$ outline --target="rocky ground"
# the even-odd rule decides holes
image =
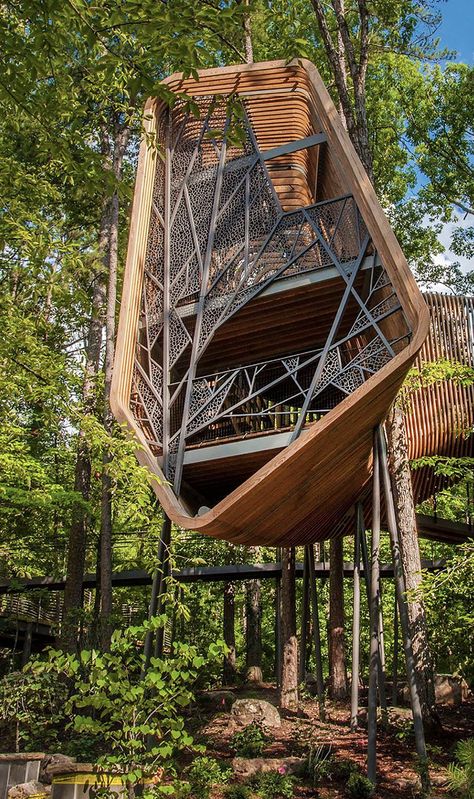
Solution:
[[[367,732],[365,725],[366,710],[361,710],[361,729],[353,734],[350,729],[350,713],[348,704],[328,703],[325,723],[319,721],[317,703],[313,698],[301,701],[298,713],[281,715],[281,726],[268,728],[270,739],[263,753],[265,759],[297,758],[306,755],[309,747],[330,747],[332,758],[336,761],[351,761],[365,773],[366,764]],[[381,799],[399,799],[417,795],[419,786],[411,727],[411,714],[407,707],[389,710],[389,724],[386,730],[378,729],[378,784],[375,796]],[[276,707],[277,697],[275,687],[264,684],[261,688],[236,690],[232,692],[216,692],[208,696],[200,703],[201,711],[195,721],[196,732],[206,745],[207,754],[232,762],[234,755],[231,744],[232,734],[243,725],[235,722],[231,709],[233,698],[248,697],[267,701]],[[447,796],[446,779],[446,766],[452,761],[454,748],[458,740],[474,736],[474,702],[472,698],[457,707],[439,707],[441,728],[427,736],[430,773],[434,797]],[[304,784],[304,780],[297,780],[294,797],[318,796],[324,799],[335,799],[346,795],[345,788],[346,778],[332,775],[322,779],[316,788]],[[237,772],[244,773],[242,765],[237,762]]]

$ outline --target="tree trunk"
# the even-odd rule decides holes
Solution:
[[[245,60],[247,64],[252,64],[254,59],[253,52],[253,48],[251,26],[251,20],[249,12],[244,12],[243,20],[244,38],[244,44]],[[245,8],[249,6],[249,0],[243,0]]]
[[[260,683],[262,680],[262,671],[261,667],[262,653],[261,630],[261,619],[262,615],[261,604],[261,585],[259,580],[251,580],[246,583],[245,590],[245,603],[246,623],[245,627],[246,637],[246,681]],[[259,552],[259,547],[248,547],[246,550],[246,558],[248,563],[252,563],[258,560]]]
[[[113,429],[113,417],[110,406],[110,396],[115,349],[115,324],[118,260],[119,197],[116,189],[111,199],[111,205],[108,247],[104,259],[105,265],[108,269],[106,319],[105,332],[106,346],[104,370],[104,398],[103,421],[105,431],[111,436]],[[112,485],[109,469],[111,459],[110,452],[105,448],[103,455],[101,513],[100,560],[100,641],[102,651],[109,651],[112,632]],[[126,126],[118,129],[115,137],[113,167],[114,176],[117,181],[121,181],[123,161],[130,134],[130,129]]]
[[[337,700],[346,698],[348,692],[344,634],[344,603],[343,580],[343,540],[341,536],[330,540],[329,624],[329,653],[330,675],[330,694],[332,698]]]
[[[387,428],[389,464],[400,542],[403,570],[408,597],[407,602],[410,632],[415,664],[415,673],[424,723],[431,726],[440,724],[435,705],[433,662],[429,645],[425,608],[419,593],[421,582],[421,562],[418,541],[410,468],[408,459],[406,431],[403,411],[394,403],[387,420]]]
[[[283,709],[296,710],[298,702],[298,647],[296,631],[295,562],[295,548],[282,548],[281,608],[281,635],[282,657],[280,695],[280,705]]]
[[[91,477],[91,457],[84,430],[80,428],[78,438],[75,471],[74,490],[80,497],[73,507],[71,528],[69,533],[65,588],[64,593],[63,619],[59,644],[65,650],[72,651],[76,648],[78,622],[83,600],[83,583],[89,516],[87,505],[90,497]],[[86,361],[82,391],[83,411],[85,415],[94,412],[96,396],[96,383],[99,367],[103,328],[103,310],[105,302],[105,288],[101,269],[94,278],[91,319],[89,325],[86,346]],[[108,234],[110,215],[110,206],[104,202],[99,239],[99,249],[103,251]]]
[[[230,651],[224,656],[223,673],[223,683],[226,685],[231,685],[235,683],[236,677],[236,657],[235,634],[235,583],[225,583],[224,588],[223,621],[223,627],[224,641]]]
[[[246,586],[246,681],[258,683],[262,682],[262,652],[261,629],[261,587],[260,580],[250,580]]]

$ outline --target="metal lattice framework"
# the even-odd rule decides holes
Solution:
[[[171,90],[184,93],[171,109],[154,99],[147,103],[144,120],[145,134],[140,153],[119,324],[111,401],[117,420],[125,423],[137,442],[137,458],[157,478],[153,485],[168,517],[177,524],[238,543],[304,543],[332,535],[338,518],[356,501],[370,477],[373,428],[380,423],[421,346],[428,327],[428,313],[393,234],[315,66],[301,60],[292,64],[274,62],[202,71],[198,80],[176,74],[165,81]]]
[[[353,197],[348,195],[289,212],[282,211],[265,164],[286,149],[278,148],[278,152],[260,152],[244,104],[230,110],[215,98],[199,98],[199,119],[179,107],[162,118],[161,138],[166,142],[164,155],[158,154],[142,294],[140,326],[131,396],[133,410],[158,454],[163,456],[165,474],[179,493],[184,451],[189,444],[290,427],[294,440],[306,423],[319,418],[385,365],[409,339],[410,328],[404,319],[404,334],[391,338],[381,330],[381,321],[401,312],[399,301],[381,264]],[[274,282],[299,274],[334,267],[341,281],[341,294],[324,346],[311,352],[297,352],[281,357],[200,376],[200,361],[218,329]],[[228,140],[238,124],[244,131],[244,140],[236,146]],[[321,145],[323,136],[291,144],[292,148]],[[361,289],[355,284],[362,274]]]

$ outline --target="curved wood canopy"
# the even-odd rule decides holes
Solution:
[[[357,499],[370,474],[372,430],[383,418],[428,332],[429,314],[399,246],[316,68],[306,59],[287,65],[283,61],[204,70],[197,81],[174,75],[165,83],[195,100],[191,111],[184,96],[171,110],[153,99],[147,103],[144,123],[146,131],[140,154],[120,317],[111,401],[115,416],[136,436],[138,460],[156,477],[155,491],[167,514],[176,524],[237,543],[277,545],[301,544],[332,536],[336,522]]]

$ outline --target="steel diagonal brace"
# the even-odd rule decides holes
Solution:
[[[326,360],[328,352],[332,345],[338,329],[349,298],[353,291],[353,287],[361,266],[366,249],[370,239],[368,234],[364,240],[356,262],[349,280],[347,280],[345,290],[340,304],[324,347],[316,370],[310,385],[301,411],[290,439],[290,443],[296,439],[299,435],[317,384],[321,376]]]
[[[319,242],[333,262],[334,265],[345,282],[349,286],[349,280],[346,272],[334,254],[321,233],[317,225],[311,218],[304,208],[303,213],[316,234]],[[351,290],[352,295],[362,310],[369,319],[377,334],[393,358],[395,354],[393,349],[381,330],[368,308],[352,285]],[[361,259],[367,247],[370,237],[366,235],[359,254],[357,264],[360,266]]]
[[[295,152],[325,143],[328,140],[325,134],[320,133],[285,144],[260,153],[262,161],[270,160],[277,157]]]

